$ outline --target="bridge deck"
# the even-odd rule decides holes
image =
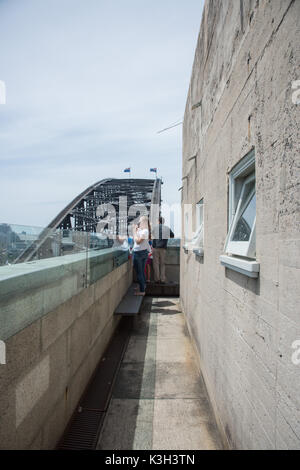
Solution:
[[[190,338],[176,298],[157,298],[145,297],[143,304],[141,314],[131,319],[132,323],[131,335],[113,387],[112,394],[98,442],[98,449],[122,450],[143,449],[157,450],[170,449],[178,450],[195,449],[220,449],[222,445],[212,413],[204,384],[196,366]]]

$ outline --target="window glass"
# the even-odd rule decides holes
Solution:
[[[194,248],[203,248],[203,233],[204,211],[204,201],[202,198],[201,201],[196,204],[196,225],[195,229],[196,229],[193,235],[191,242],[191,247]]]
[[[245,184],[243,190],[243,197],[242,204],[245,204],[249,196],[255,189],[255,180],[251,180],[250,182],[246,183]]]
[[[231,255],[253,258],[256,256],[256,217],[255,162],[255,152],[253,148],[230,172],[229,181],[229,209],[228,214],[229,230],[226,241],[225,248],[225,252]]]
[[[185,241],[188,241],[188,224],[189,220],[188,217],[188,213],[186,213],[185,216],[185,225],[184,229],[185,233]]]
[[[256,214],[256,197],[255,193],[254,193],[238,220],[233,234],[232,241],[249,241],[253,226]]]
[[[199,228],[203,223],[203,198],[198,204],[197,202],[196,211],[196,230],[200,229]]]

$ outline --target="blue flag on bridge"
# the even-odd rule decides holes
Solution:
[[[124,171],[126,173],[130,173],[131,172],[131,168],[129,167],[130,168],[125,168]]]
[[[150,168],[150,172],[154,172],[157,173],[157,168]]]

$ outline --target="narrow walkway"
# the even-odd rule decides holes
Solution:
[[[140,315],[132,319],[133,325],[132,334],[115,383],[112,397],[99,439],[97,448],[108,450],[152,450],[221,449],[222,445],[211,410],[204,383],[197,370],[190,338],[176,298],[155,298],[145,297]]]

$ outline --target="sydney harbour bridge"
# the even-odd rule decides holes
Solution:
[[[35,241],[21,253],[15,262],[24,262],[54,256],[53,249],[53,238],[60,233],[66,240],[70,233],[77,235],[77,240],[80,236],[83,241],[85,234],[96,234],[100,230],[96,228],[102,220],[105,227],[104,219],[107,215],[106,206],[114,207],[116,224],[114,232],[108,235],[115,236],[122,232],[127,234],[127,227],[139,214],[143,208],[150,215],[150,207],[156,207],[160,212],[161,198],[161,188],[162,182],[160,178],[152,179],[124,179],[106,178],[90,186],[71,201],[50,223],[40,234],[37,240]],[[122,201],[122,213],[120,213],[120,201]],[[99,207],[104,208],[99,215]],[[134,212],[129,208],[135,208]]]

